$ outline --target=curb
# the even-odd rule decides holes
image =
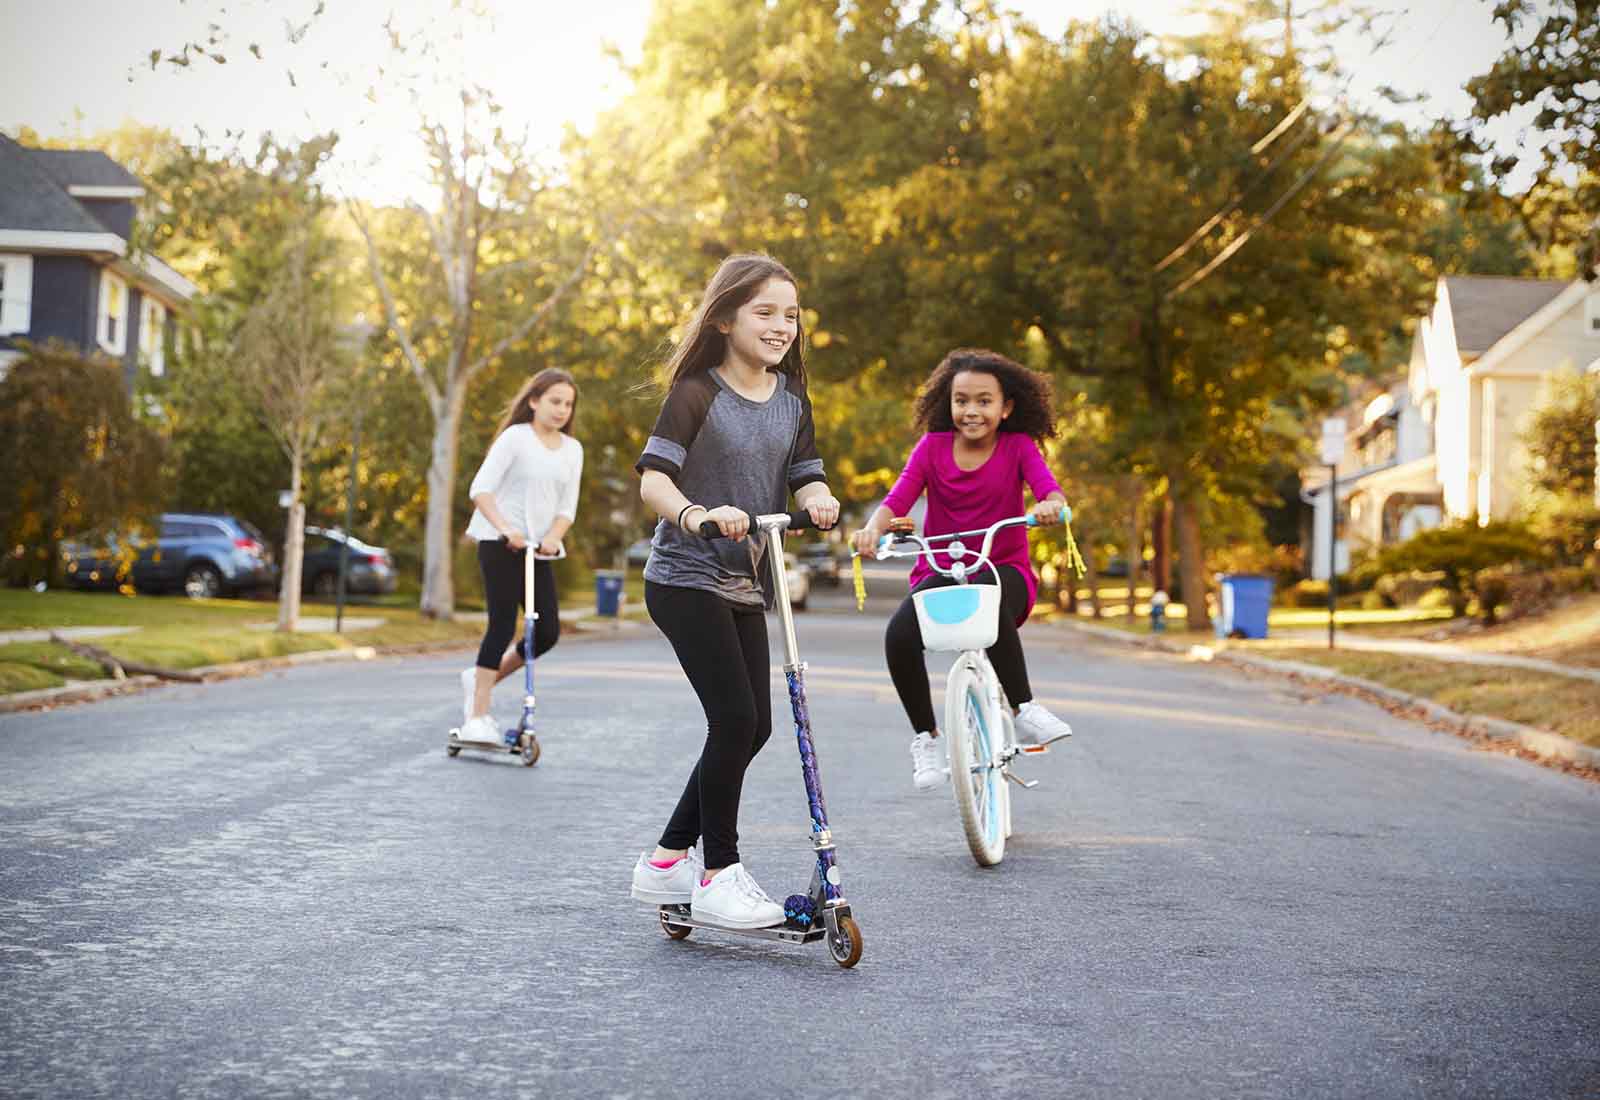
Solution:
[[[1213,649],[1211,659],[1289,676],[1314,679],[1336,686],[1354,689],[1420,712],[1430,720],[1469,735],[1516,746],[1541,759],[1600,769],[1600,748],[1590,747],[1560,734],[1503,719],[1460,713],[1426,698],[1320,666]],[[1179,645],[1146,636],[1128,635],[1114,629],[1062,622],[1064,629],[1080,631],[1095,637],[1176,654],[1189,652]]]
[[[386,657],[399,657],[475,649],[471,640],[461,639],[380,647],[357,646],[346,649],[317,650],[288,655],[197,667],[186,671],[201,677],[204,683],[220,682],[299,666],[348,661],[366,661]],[[171,683],[183,683],[148,675],[136,675],[123,680],[92,681],[0,696],[0,714],[46,709],[64,705],[95,702],[116,696],[139,693]],[[562,634],[563,642],[575,642],[587,636],[594,641],[626,634],[644,625],[623,618],[601,625],[579,626],[580,619]]]

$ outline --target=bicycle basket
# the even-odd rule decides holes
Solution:
[[[925,649],[935,651],[960,651],[988,649],[997,640],[1001,590],[997,585],[966,584],[925,590],[912,595]]]

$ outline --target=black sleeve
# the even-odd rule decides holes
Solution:
[[[791,379],[785,382],[800,402],[800,415],[787,474],[789,488],[792,493],[809,483],[826,481],[824,465],[817,451],[812,407],[808,393],[804,386]]]
[[[646,470],[657,470],[675,479],[680,473],[688,451],[700,431],[716,393],[715,383],[701,374],[684,379],[672,387],[663,404],[644,448],[635,464],[635,470],[641,475]]]

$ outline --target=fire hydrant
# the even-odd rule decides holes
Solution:
[[[1166,591],[1157,589],[1151,597],[1150,606],[1151,629],[1154,634],[1164,632],[1165,626],[1165,617],[1167,605],[1170,601]]]

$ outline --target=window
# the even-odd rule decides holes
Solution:
[[[28,333],[31,323],[31,300],[33,257],[29,255],[15,254],[0,255],[0,336]]]
[[[101,276],[98,320],[99,324],[98,341],[103,350],[120,357],[126,351],[126,328],[127,288],[125,282],[110,270],[104,269]]]
[[[148,296],[144,296],[141,301],[139,347],[141,360],[148,365],[152,374],[159,377],[164,373],[165,322],[167,312],[160,302]]]

